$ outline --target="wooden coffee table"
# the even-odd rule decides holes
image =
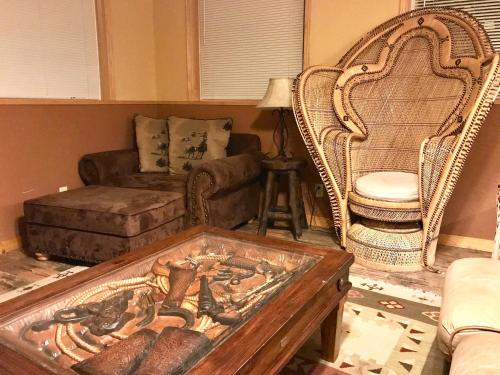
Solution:
[[[240,373],[272,374],[280,371],[317,328],[321,327],[323,358],[332,362],[337,357],[343,307],[347,292],[351,285],[348,280],[349,267],[353,262],[353,256],[343,251],[313,246],[203,226],[199,226],[185,231],[31,292],[0,305],[0,374],[75,374],[71,366],[77,362],[61,350],[53,333],[62,332],[63,347],[73,356],[84,360],[95,356],[78,345],[71,345],[69,330],[76,330],[84,340],[88,330],[77,331],[86,323],[71,323],[55,320],[56,312],[75,304],[74,300],[85,296],[87,304],[94,289],[138,277],[151,277],[151,282],[140,290],[134,290],[134,299],[149,289],[155,292],[163,276],[151,273],[151,269],[163,271],[165,264],[170,268],[169,278],[175,267],[194,267],[197,275],[223,275],[233,271],[233,278],[227,286],[218,281],[211,281],[212,292],[217,295],[216,287],[230,289],[227,311],[240,314],[241,322],[230,326],[216,323],[219,316],[213,314],[210,327],[201,329],[198,316],[190,329],[200,332],[211,341],[211,349],[190,362],[186,371],[191,374]],[[110,348],[126,339],[135,325],[127,324],[106,342]],[[241,262],[242,256],[250,260],[237,265],[251,273],[252,261],[258,262],[255,272],[247,281],[245,272],[239,273],[232,268],[237,260]],[[252,278],[265,281],[262,285],[248,289],[244,294],[234,291],[250,282]],[[158,331],[158,322],[166,322],[156,315],[150,326],[152,330]],[[152,303],[156,310],[164,307],[168,297]],[[39,321],[48,320],[46,331],[40,331]],[[234,301],[242,309],[232,311],[230,306]],[[92,342],[105,336],[92,336]],[[107,295],[114,293],[111,285]],[[221,264],[228,268],[217,269]],[[190,297],[185,297],[182,307]],[[249,300],[240,297],[250,295]],[[139,304],[130,303],[136,309]],[[258,301],[253,304],[245,301]],[[208,265],[202,262],[213,262]]]

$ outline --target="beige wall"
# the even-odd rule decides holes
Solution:
[[[169,100],[178,101],[187,100],[187,67],[186,2],[178,0],[169,1],[161,0],[155,0],[154,13],[155,35],[157,82],[157,96],[158,100]]]
[[[102,0],[105,14],[105,25],[104,29],[106,33],[109,76],[111,89],[111,99],[122,100],[167,100],[180,101],[187,100],[187,73],[186,0]]]
[[[157,100],[156,52],[154,18],[154,0],[103,0],[105,15],[105,30],[107,34],[109,69],[110,73],[111,99],[122,100]]]
[[[112,99],[123,100],[160,100],[183,101],[188,99],[187,28],[194,26],[187,23],[186,10],[186,0],[103,0],[106,14],[106,27],[108,38],[108,52]],[[308,0],[309,32],[307,36],[308,54],[305,59],[309,65],[325,64],[334,65],[345,52],[366,32],[383,21],[399,14],[400,0]]]
[[[497,187],[500,183],[500,133],[499,129],[500,119],[500,105],[494,105],[474,142],[452,196],[446,208],[441,229],[442,233],[493,240],[496,224],[496,207]]]
[[[193,26],[186,23],[186,0],[103,0],[106,14],[106,28],[108,39],[108,53],[112,94],[112,99],[123,100],[162,100],[183,101],[188,99],[187,86],[188,78],[186,29]],[[399,11],[400,0],[309,0],[309,31],[307,39],[309,55],[305,58],[309,65],[325,64],[334,65],[348,48],[354,44],[363,34],[381,22],[397,15]]]
[[[78,105],[0,105],[0,118],[2,122],[2,135],[0,139],[0,252],[3,242],[11,240],[19,234],[19,220],[22,216],[22,205],[25,200],[56,192],[60,186],[67,186],[71,189],[82,185],[78,172],[78,161],[84,154],[115,149],[129,148],[133,146],[132,118],[135,112],[154,117],[158,115],[158,106],[154,104],[142,104]]]
[[[306,59],[309,65],[335,65],[343,55],[362,35],[381,23],[399,14],[400,0],[309,0],[309,34],[307,39],[309,55]]]

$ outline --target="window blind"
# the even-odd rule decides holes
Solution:
[[[303,32],[304,0],[199,0],[200,60],[200,99],[260,99],[264,96],[269,78],[295,77],[302,70],[303,52]]]
[[[430,7],[454,7],[466,11],[471,14],[482,24],[489,36],[496,51],[500,51],[500,0],[415,0],[415,8]]]
[[[17,98],[77,98],[100,99],[100,89],[95,4],[93,0],[0,0],[0,97]]]

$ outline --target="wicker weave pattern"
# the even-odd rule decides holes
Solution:
[[[307,88],[303,99],[305,104],[309,109],[306,115],[309,122],[313,125],[311,130],[318,139],[321,139],[322,132],[332,128],[347,131],[335,115],[334,110],[331,105],[331,99],[333,95],[333,90],[336,81],[341,72],[327,68],[323,70],[319,70],[309,77],[306,83]]]
[[[481,25],[469,14],[452,9],[426,9],[409,12],[388,21],[367,34],[344,56],[336,67],[313,67],[300,74],[294,87],[294,111],[301,134],[326,186],[332,207],[336,231],[344,245],[367,264],[387,263],[384,257],[397,258],[408,249],[408,238],[395,240],[383,231],[373,229],[369,236],[353,230],[358,224],[351,225],[352,213],[375,220],[397,223],[421,220],[418,251],[415,247],[416,236],[411,237],[412,250],[421,255],[421,263],[431,270],[434,259],[434,253],[442,215],[474,139],[494,100],[499,88],[499,59]],[[347,196],[351,197],[353,183],[359,176],[376,171],[401,171],[418,173],[420,181],[420,202],[415,202],[417,206],[370,200],[347,200]],[[398,260],[388,268],[406,270],[416,266],[408,257],[406,266]]]
[[[406,222],[413,222],[421,220],[422,216],[420,209],[413,210],[405,209],[398,210],[361,204],[357,202],[350,201],[349,206],[350,210],[354,213],[365,218],[376,220],[381,220],[389,222],[395,222],[399,223]]]
[[[380,25],[362,37],[340,60],[336,67],[343,69],[354,60],[360,52],[364,50],[371,41],[384,34],[395,27],[400,27],[401,24],[411,19],[417,19],[421,17],[429,16],[443,18],[453,21],[463,29],[467,34],[478,52],[476,57],[489,56],[495,52],[486,32],[480,23],[471,15],[465,12],[450,8],[424,8],[413,10],[391,19]],[[457,40],[456,44],[460,45],[459,41],[463,32],[457,28],[456,30],[450,30],[450,37]],[[457,32],[461,33],[457,36]]]
[[[422,146],[422,150],[420,168],[420,194],[422,205],[422,212],[424,216],[427,215],[431,199],[434,195],[440,178],[444,169],[448,156],[451,151],[456,140],[456,136],[437,136],[426,140]]]
[[[357,223],[352,225],[347,236],[347,250],[355,255],[358,263],[373,268],[389,271],[416,271],[421,269],[421,248],[422,232],[418,231],[409,233],[395,233],[380,231],[367,227]],[[399,251],[393,251],[396,247]]]
[[[335,231],[342,245],[345,246],[346,233],[349,223],[347,208],[347,192],[350,187],[350,179],[347,178],[350,167],[351,146],[357,137],[344,127],[336,115],[331,103],[335,83],[342,71],[332,67],[324,67],[318,66],[312,71],[302,73],[294,83],[294,93],[300,92],[297,86],[300,80],[303,86],[301,99],[298,95],[293,95],[293,108],[303,107],[303,110],[294,112],[298,124],[311,124],[311,126],[298,126],[305,143],[323,182],[330,201]],[[325,147],[332,151],[330,145],[326,146],[325,139],[329,142],[333,140],[343,149],[335,149],[334,154],[325,155]]]
[[[390,170],[400,170],[417,172],[420,145],[424,139],[450,127],[450,123],[456,120],[465,104],[462,98],[470,94],[473,77],[466,69],[457,68],[441,69],[439,63],[439,51],[431,46],[437,42],[435,34],[426,29],[419,29],[406,34],[396,43],[383,71],[371,73],[369,68],[364,74],[355,75],[347,81],[343,89],[342,98],[347,115],[368,136],[360,145],[359,165],[353,165],[353,174],[359,171]],[[374,157],[372,151],[376,153],[378,157]],[[406,154],[401,158],[401,152]],[[368,154],[363,158],[362,153]]]
[[[339,130],[332,130],[325,132],[325,136],[323,142],[323,146],[328,166],[333,176],[342,196],[345,197],[346,193],[346,164],[348,149],[349,133]]]
[[[445,24],[453,37],[451,44],[451,55],[453,58],[468,57],[477,57],[478,54],[475,48],[473,40],[466,30],[454,21],[450,19],[443,17],[435,17],[437,19]]]

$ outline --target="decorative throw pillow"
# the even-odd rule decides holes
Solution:
[[[139,153],[140,167],[140,172],[168,172],[168,147],[169,141],[167,121],[163,119],[155,119],[137,115],[134,120],[135,120],[136,139]]]
[[[226,157],[226,150],[229,140],[230,132],[232,128],[232,119],[228,118],[208,120],[189,119],[170,116],[168,122],[170,141],[169,153],[170,173],[175,174],[187,174],[194,167],[206,161],[222,158]]]

